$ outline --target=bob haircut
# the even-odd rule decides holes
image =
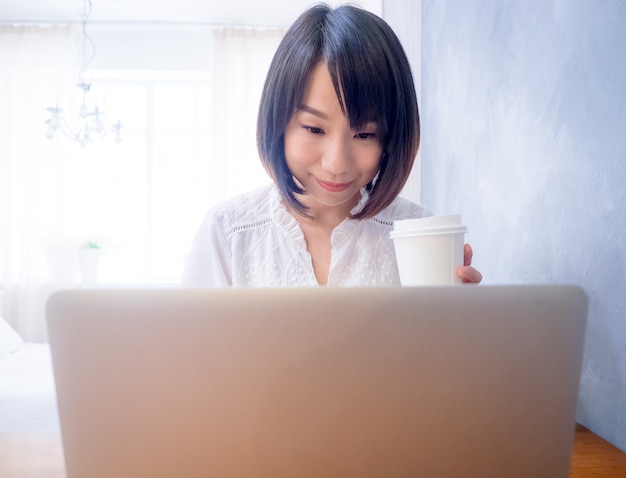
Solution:
[[[276,184],[285,202],[303,216],[308,216],[307,209],[294,195],[306,193],[295,181],[287,165],[284,150],[284,134],[290,120],[296,112],[303,97],[305,87],[312,71],[319,62],[326,62],[342,110],[349,119],[350,126],[357,130],[369,122],[377,122],[383,150],[378,175],[366,188],[370,195],[362,209],[352,216],[355,220],[372,217],[388,206],[397,196],[408,179],[420,143],[420,120],[413,78],[407,57],[395,33],[381,18],[361,8],[347,5],[334,9],[320,3],[301,14],[288,30],[278,47],[270,66],[262,94],[257,122],[257,147],[263,165]]]

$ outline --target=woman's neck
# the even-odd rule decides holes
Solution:
[[[321,285],[327,285],[330,268],[332,247],[331,238],[333,232],[336,227],[349,217],[354,205],[350,203],[334,206],[330,206],[303,200],[299,198],[304,205],[308,206],[308,218],[294,211],[290,211],[299,224],[305,239],[307,249],[311,257],[312,264],[317,282]]]
[[[313,227],[323,229],[327,231],[332,232],[338,225],[351,216],[351,212],[358,203],[359,197],[355,197],[353,201],[338,205],[330,205],[322,204],[305,196],[299,196],[298,200],[308,208],[306,217],[296,212],[291,211],[299,223],[307,222],[309,227]]]

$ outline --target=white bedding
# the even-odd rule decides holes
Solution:
[[[45,344],[24,343],[16,350],[0,355],[0,432],[20,431],[24,432],[37,431],[59,431],[59,424],[56,397],[49,345]]]

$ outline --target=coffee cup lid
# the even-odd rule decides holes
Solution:
[[[405,228],[398,230],[391,230],[390,235],[391,239],[401,237],[414,236],[437,235],[447,234],[466,233],[467,231],[467,227],[462,225],[452,225],[454,226],[431,227],[425,228],[421,227],[413,228]]]
[[[397,231],[412,229],[410,230],[441,227],[462,226],[461,214],[452,214],[450,215],[438,215],[412,219],[398,220],[394,222],[394,230]]]

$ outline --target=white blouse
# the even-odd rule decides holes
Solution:
[[[296,220],[287,210],[275,186],[271,184],[236,197],[221,203],[209,211],[197,232],[187,256],[182,282],[187,287],[295,287],[318,286],[314,273],[311,257],[307,250],[302,230]],[[389,236],[394,220],[423,217],[424,209],[415,203],[402,198],[396,198],[392,204],[376,216],[363,220],[346,219],[336,227],[331,236],[331,261],[327,286],[388,286],[400,284],[393,245]]]

